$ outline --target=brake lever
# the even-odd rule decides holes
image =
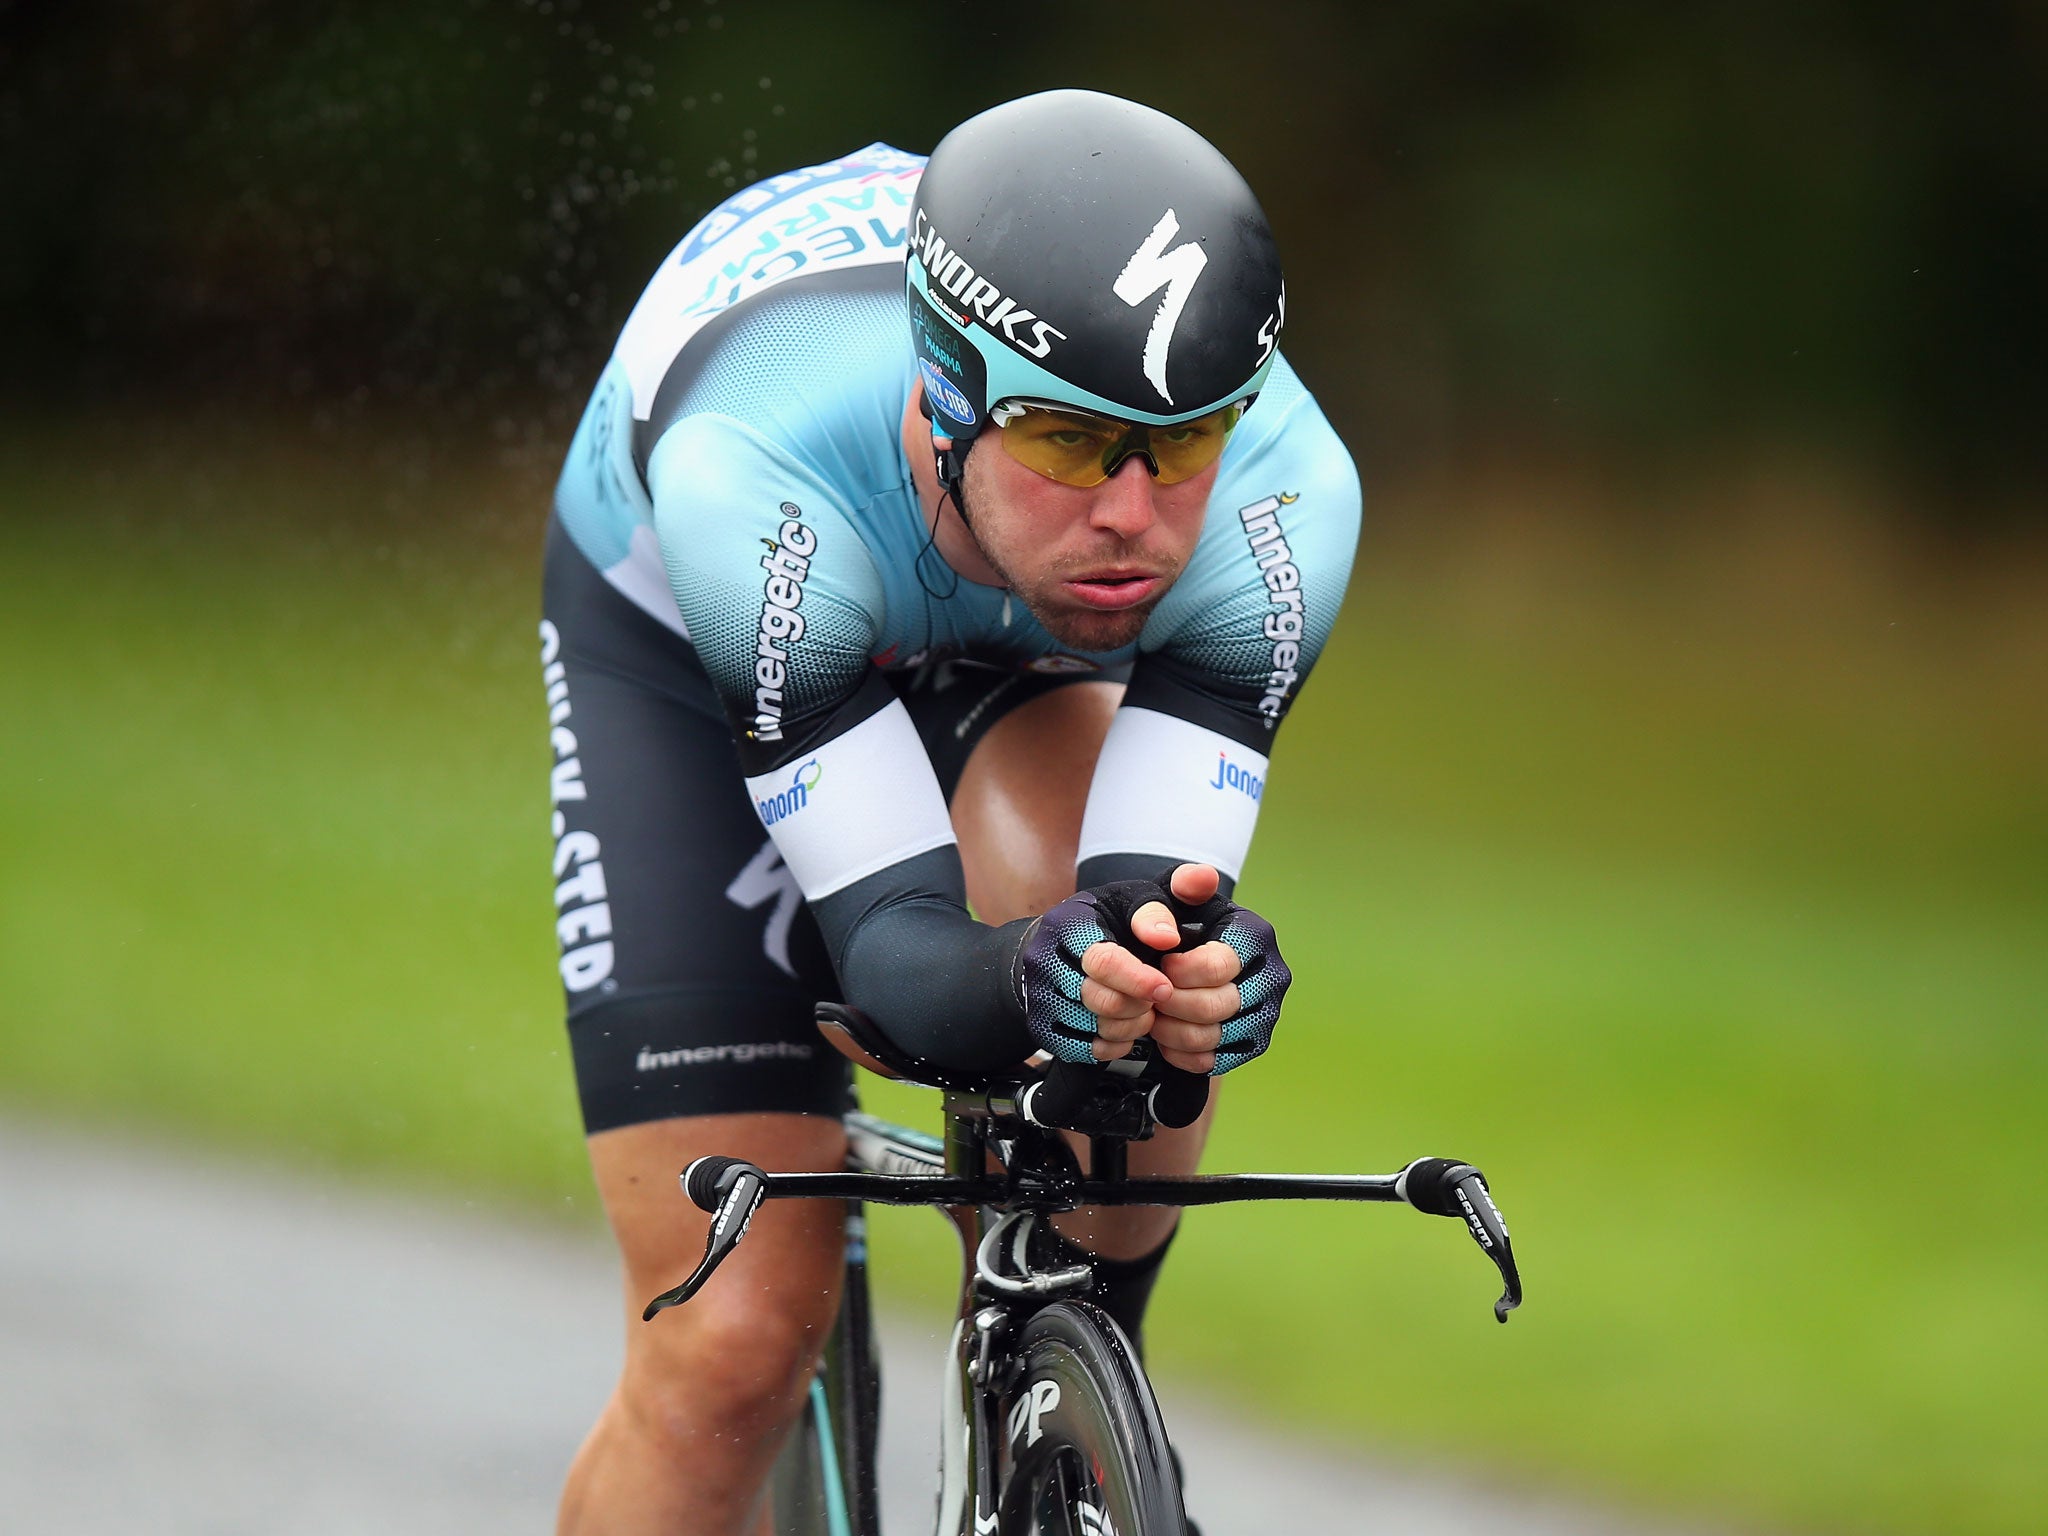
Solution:
[[[694,1272],[679,1285],[651,1300],[643,1311],[643,1321],[650,1321],[661,1310],[686,1302],[698,1293],[742,1238],[767,1192],[767,1175],[756,1166],[741,1160],[722,1157],[704,1157],[691,1162],[681,1177],[682,1187],[697,1207],[713,1214],[704,1257]]]
[[[1424,1158],[1411,1163],[1398,1177],[1396,1189],[1411,1206],[1428,1213],[1462,1218],[1475,1243],[1493,1261],[1502,1276],[1504,1291],[1492,1307],[1497,1321],[1504,1324],[1523,1299],[1522,1286],[1504,1219],[1493,1201],[1483,1174],[1472,1166],[1448,1159]]]
[[[1455,1192],[1468,1228],[1474,1239],[1493,1261],[1500,1272],[1504,1287],[1503,1294],[1493,1305],[1497,1322],[1505,1324],[1509,1312],[1521,1305],[1522,1289],[1505,1222],[1493,1200],[1483,1176],[1475,1169],[1455,1183]]]

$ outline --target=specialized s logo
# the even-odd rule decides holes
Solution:
[[[1180,231],[1176,213],[1169,207],[1113,283],[1113,293],[1134,309],[1163,288],[1165,293],[1155,313],[1143,350],[1143,373],[1169,405],[1174,403],[1167,384],[1167,362],[1174,331],[1193,287],[1208,261],[1207,252],[1193,240],[1167,251],[1166,247]]]
[[[787,788],[757,801],[757,810],[764,827],[771,827],[805,809],[822,776],[822,770],[818,759],[814,757],[797,768]]]
[[[797,974],[788,950],[793,923],[803,900],[800,888],[770,837],[726,887],[725,897],[744,910],[769,909],[763,935],[763,951],[769,961],[792,978]]]
[[[1255,338],[1261,348],[1257,364],[1262,367],[1272,355],[1285,320],[1286,295],[1283,283],[1278,296],[1275,312],[1261,323]]]
[[[1269,730],[1275,728],[1300,675],[1298,667],[1306,623],[1301,574],[1294,562],[1278,514],[1281,508],[1299,500],[1296,494],[1284,493],[1266,498],[1240,509],[1239,517],[1269,596],[1270,609],[1264,617],[1261,634],[1272,643],[1271,668],[1258,708]]]
[[[770,574],[764,586],[754,667],[756,711],[751,736],[758,741],[781,741],[784,696],[789,660],[787,647],[802,638],[807,624],[799,612],[809,561],[818,548],[817,536],[801,522],[801,508],[785,501],[779,507],[785,518],[778,531],[778,541],[764,540],[770,552],[759,563]]]

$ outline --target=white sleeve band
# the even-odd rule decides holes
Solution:
[[[901,701],[895,701],[802,760],[745,781],[756,810],[807,900],[817,900],[905,859],[956,841],[942,791],[916,728]]]
[[[1079,859],[1110,853],[1141,853],[1212,864],[1233,880],[1239,876],[1251,841],[1268,768],[1268,758],[1218,733],[1171,715],[1136,707],[1118,709],[1098,760],[1081,827]]]

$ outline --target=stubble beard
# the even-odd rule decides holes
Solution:
[[[970,489],[964,485],[956,496],[963,526],[980,555],[1001,578],[1006,588],[1062,646],[1075,651],[1100,653],[1118,650],[1134,643],[1152,614],[1182,572],[1179,566],[1167,571],[1157,594],[1133,608],[1104,612],[1056,602],[1066,570],[1055,569],[1036,578],[1022,577],[1008,560],[990,544],[966,510],[965,501]],[[1067,569],[1078,574],[1104,561],[1105,555],[1070,562]],[[984,519],[989,497],[976,498]],[[1112,561],[1123,557],[1121,546],[1106,557]],[[970,475],[975,466],[971,454],[968,461]]]
[[[1053,596],[1059,592],[1064,573],[1056,570],[1035,580],[1021,577],[997,551],[993,549],[970,521],[966,528],[978,551],[1002,579],[1007,589],[1061,645],[1071,650],[1096,653],[1115,651],[1133,644],[1179,574],[1177,570],[1167,574],[1158,594],[1131,608],[1105,612],[1054,603]],[[1100,560],[1074,563],[1077,574]]]

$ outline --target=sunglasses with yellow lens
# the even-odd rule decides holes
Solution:
[[[992,415],[1008,455],[1037,473],[1064,484],[1084,488],[1102,484],[1132,455],[1142,456],[1158,483],[1172,484],[1191,479],[1217,462],[1244,408],[1241,402],[1189,421],[1163,426],[1145,426],[1068,408],[1012,403],[998,408]]]

